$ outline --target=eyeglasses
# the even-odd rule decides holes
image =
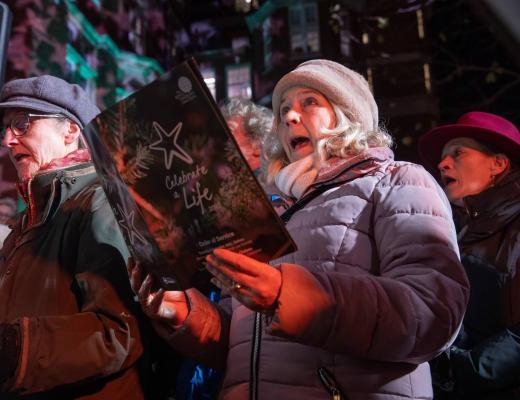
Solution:
[[[38,118],[67,118],[62,115],[58,114],[42,114],[24,113],[20,113],[14,115],[9,124],[5,124],[2,128],[0,133],[0,137],[3,139],[6,133],[7,126],[9,126],[15,137],[20,137],[24,136],[27,132],[31,123],[31,119]]]

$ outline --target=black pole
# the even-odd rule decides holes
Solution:
[[[5,76],[5,70],[7,58],[7,54],[8,44],[10,36],[11,26],[11,13],[8,7],[4,2],[0,2],[0,89],[3,85]]]

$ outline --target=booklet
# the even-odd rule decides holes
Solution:
[[[204,269],[204,257],[215,248],[226,248],[266,262],[296,250],[296,246],[243,157],[229,129],[199,72],[194,60],[188,60],[134,94],[104,111],[85,127],[84,134],[103,187],[133,257],[164,286],[170,289],[181,289],[196,287],[205,292],[209,287],[210,274]]]

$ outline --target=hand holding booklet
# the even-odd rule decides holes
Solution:
[[[105,192],[133,257],[149,272],[159,279],[162,285],[172,289],[183,289],[194,286],[205,292],[209,287],[209,274],[205,271],[203,260],[215,248],[226,248],[265,262],[296,250],[295,245],[248,166],[193,61],[188,60],[134,94],[104,111],[86,127],[84,133]]]

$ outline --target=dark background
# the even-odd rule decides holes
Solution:
[[[520,125],[520,111],[517,105],[520,92],[519,52],[520,32],[516,22],[520,19],[520,3],[515,0],[317,0],[296,1],[282,0],[57,0],[5,0],[13,15],[7,53],[6,80],[49,73],[80,84],[90,92],[102,109],[127,96],[153,80],[177,63],[191,56],[195,57],[217,101],[234,96],[248,97],[258,103],[270,106],[271,92],[278,79],[301,62],[313,58],[333,59],[358,71],[368,79],[380,108],[381,119],[396,139],[396,158],[419,162],[416,150],[416,139],[435,125],[454,122],[464,111],[477,110],[494,112]],[[4,153],[0,151],[0,195],[14,195],[14,174]]]

